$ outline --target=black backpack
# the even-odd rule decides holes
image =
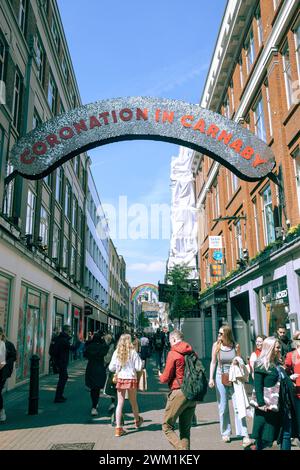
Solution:
[[[49,348],[49,356],[54,359],[58,356],[59,352],[59,347],[58,336],[55,336],[51,341]]]
[[[181,389],[183,393],[188,400],[198,401],[202,401],[207,393],[208,383],[204,367],[202,363],[194,351],[189,354],[185,354],[185,365],[183,381],[181,385]]]

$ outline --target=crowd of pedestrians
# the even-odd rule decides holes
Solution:
[[[54,403],[64,403],[66,399],[64,392],[68,377],[68,364],[70,356],[86,359],[85,384],[90,392],[91,404],[90,413],[94,418],[102,411],[99,402],[101,392],[110,397],[111,401],[109,409],[112,424],[115,428],[115,437],[121,437],[125,435],[123,411],[125,400],[129,400],[134,418],[134,427],[139,430],[144,421],[138,404],[137,395],[138,390],[145,390],[146,368],[149,364],[148,360],[154,353],[158,378],[161,383],[168,384],[170,390],[162,420],[162,430],[166,438],[175,449],[182,450],[190,449],[190,436],[197,402],[202,400],[206,392],[206,380],[204,370],[201,376],[201,362],[193,350],[193,346],[184,341],[182,332],[174,330],[170,333],[164,328],[151,335],[142,332],[132,335],[128,332],[115,336],[102,332],[89,333],[86,341],[72,341],[72,331],[70,325],[64,325],[61,332],[53,331],[49,351],[51,370],[59,375],[54,399]],[[218,337],[213,345],[209,373],[208,386],[216,391],[220,428],[220,439],[229,444],[233,434],[233,427],[230,419],[229,402],[231,398],[234,411],[235,434],[241,438],[245,450],[261,450],[271,447],[276,440],[282,450],[290,450],[293,439],[300,439],[300,331],[295,331],[292,340],[288,336],[285,326],[279,325],[273,336],[256,335],[255,348],[247,362],[241,356],[240,344],[236,343],[230,325],[222,324],[218,331]],[[4,330],[0,327],[0,423],[6,420],[2,394],[6,380],[12,373],[17,354],[14,345],[5,337]],[[248,429],[250,420],[246,417],[252,417],[252,430]],[[253,392],[249,395],[249,384],[252,384]],[[176,433],[177,420],[179,433]]]

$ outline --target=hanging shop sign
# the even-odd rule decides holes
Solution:
[[[209,236],[209,248],[212,249],[222,249],[222,236]]]
[[[11,151],[11,163],[15,170],[14,175],[19,174],[29,179],[38,179],[47,175],[60,165],[76,155],[93,148],[118,141],[143,139],[164,141],[184,146],[205,154],[227,167],[240,178],[250,181],[260,180],[270,174],[275,165],[275,160],[271,149],[247,129],[227,118],[197,105],[169,99],[138,97],[131,97],[100,101],[79,107],[58,116],[44,123],[16,142]]]

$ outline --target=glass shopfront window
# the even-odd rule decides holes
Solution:
[[[10,298],[11,280],[7,277],[3,275],[0,272],[0,326],[3,328],[4,332],[8,333],[9,315],[9,302]]]
[[[45,349],[46,333],[47,311],[47,304],[48,296],[44,293],[28,286],[22,284],[21,289],[21,293],[18,328],[17,350],[16,373],[16,378],[17,382],[29,378],[30,372],[30,359],[33,354],[37,354],[40,358],[40,373],[43,373],[45,369]]]
[[[286,278],[284,277],[259,289],[259,296],[261,308],[261,315],[262,325],[264,325],[264,333],[268,336],[275,335],[279,325],[285,325],[289,332],[290,327],[288,314],[289,312],[289,302]]]

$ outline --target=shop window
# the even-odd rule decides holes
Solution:
[[[289,312],[289,300],[286,279],[285,277],[263,287],[259,290],[260,304],[262,308],[261,314],[266,316],[262,320],[262,324],[265,324],[266,334],[268,336],[276,334],[279,325],[286,325],[288,331],[289,329],[289,320],[288,316]]]
[[[275,234],[274,219],[272,205],[272,195],[270,186],[268,185],[262,194],[263,212],[264,226],[265,244],[267,245],[275,241]]]
[[[11,280],[7,277],[0,273],[0,324],[2,327],[5,333],[8,333],[9,319],[9,306],[10,298]]]

